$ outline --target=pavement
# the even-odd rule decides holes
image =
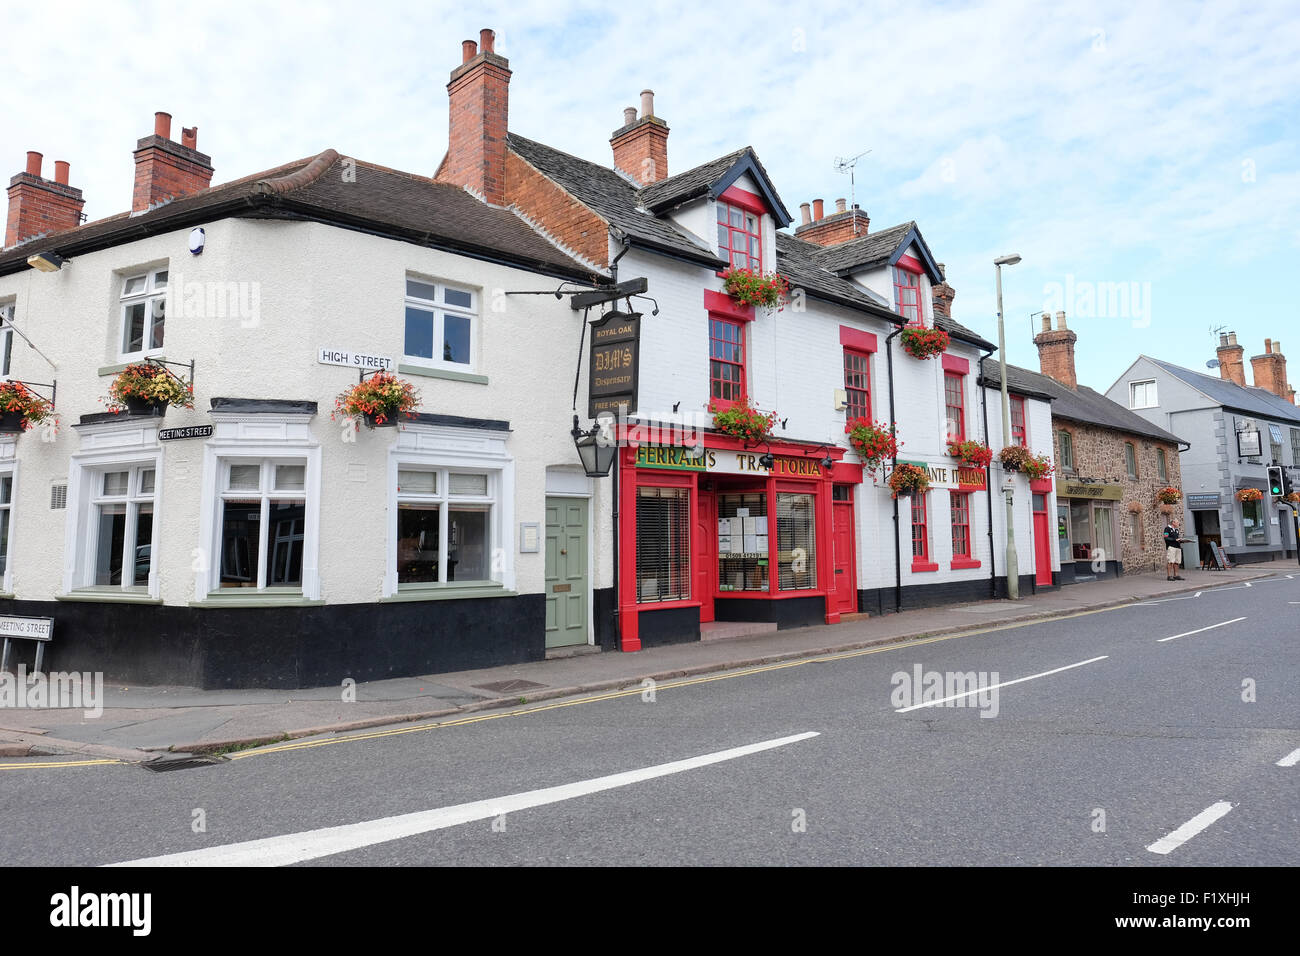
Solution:
[[[173,759],[173,755],[221,753],[268,743],[496,709],[708,673],[744,668],[941,635],[1029,623],[1285,574],[1300,576],[1300,565],[1288,559],[1211,572],[1185,568],[1186,581],[1168,582],[1160,571],[1080,584],[1034,594],[1017,601],[985,601],[909,611],[830,625],[648,649],[635,653],[586,653],[516,665],[356,684],[350,701],[338,686],[303,690],[200,690],[195,688],[105,685],[102,715],[90,716],[80,709],[0,709],[0,757],[18,761],[44,755],[75,755],[83,758],[145,763]]]

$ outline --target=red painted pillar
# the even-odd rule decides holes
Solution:
[[[638,612],[636,597],[636,499],[637,493],[635,459],[636,450],[625,446],[620,450],[618,465],[620,469],[619,495],[619,547],[616,559],[619,563],[619,594],[615,596],[619,603],[619,647],[622,652],[640,651]]]
[[[818,575],[818,586],[825,596],[825,623],[831,624],[840,622],[840,614],[835,586],[834,559],[832,488],[830,470],[826,469],[822,480],[815,485],[817,491],[815,509],[817,536],[816,544]]]

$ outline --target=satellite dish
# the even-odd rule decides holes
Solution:
[[[1214,369],[1220,367],[1220,360],[1216,359],[1211,359],[1206,362],[1206,367],[1210,369]]]
[[[190,232],[188,243],[189,251],[194,255],[198,255],[202,253],[205,245],[205,230],[201,227],[196,227]]]

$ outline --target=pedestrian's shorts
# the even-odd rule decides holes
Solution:
[[[1175,547],[1167,547],[1167,563],[1174,564],[1181,564],[1183,555],[1181,548]]]

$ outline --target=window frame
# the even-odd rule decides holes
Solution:
[[[1145,409],[1158,407],[1157,383],[1155,379],[1149,379],[1129,382],[1130,409]],[[1144,397],[1149,399],[1145,404],[1138,404],[1138,395],[1140,386]]]
[[[1134,442],[1126,441],[1124,444],[1125,466],[1127,475],[1130,480],[1136,480],[1140,477],[1139,472],[1137,450]]]
[[[717,246],[719,257],[726,260],[728,268],[745,268],[762,275],[763,267],[763,213],[724,196],[715,200],[715,217],[718,234]],[[733,244],[737,235],[745,236],[745,249],[741,251],[736,249]],[[734,261],[738,252],[744,256],[747,264],[739,265]],[[740,215],[741,226],[732,225],[732,213]],[[748,217],[753,217],[754,227],[753,231],[746,228]],[[727,245],[721,242],[723,229],[727,234]],[[755,245],[758,251],[757,257],[749,250]]]
[[[964,441],[966,437],[965,424],[965,395],[966,375],[960,372],[945,368],[943,381],[944,393],[944,441]],[[953,405],[950,400],[951,394],[949,387],[953,378],[957,382],[956,392],[959,401],[959,405]],[[951,411],[957,409],[957,435],[953,435]]]
[[[215,498],[216,508],[216,546],[209,574],[209,594],[283,594],[304,595],[307,582],[311,482],[310,478],[311,462],[305,453],[286,453],[260,456],[238,455],[221,455],[218,460],[218,481]],[[224,545],[224,502],[254,499],[258,501],[259,514],[257,580],[253,588],[223,587],[221,583]],[[302,555],[299,584],[267,584],[272,558],[271,524],[271,500],[302,500],[303,507]],[[230,473],[233,466],[259,465],[259,482],[256,490],[230,488]],[[303,490],[276,487],[276,468],[280,466],[303,467]]]
[[[9,482],[9,496],[7,501],[0,494],[0,525],[4,529],[0,536],[0,591],[12,594],[12,570],[10,558],[13,550],[14,528],[15,519],[14,506],[17,499],[18,478],[16,461],[0,465],[0,484],[7,478]]]
[[[1164,448],[1156,448],[1156,460],[1157,478],[1164,481],[1168,481],[1168,457]]]
[[[709,373],[709,397],[711,402],[724,409],[739,404],[745,404],[748,400],[747,363],[747,337],[746,328],[749,324],[746,320],[716,312],[708,312]],[[739,392],[738,398],[724,398],[715,394],[715,383],[724,383],[724,379],[714,377],[714,362],[738,369],[739,380],[737,385]],[[738,348],[741,361],[737,362],[714,356],[714,342]],[[714,335],[714,327],[715,323],[736,329],[738,340],[734,344],[725,338],[719,338]]]
[[[981,561],[973,556],[973,526],[974,512],[972,506],[972,493],[950,489],[950,521],[953,535],[952,542],[951,568],[955,570],[977,568],[981,566]],[[964,547],[964,551],[958,551],[959,543]],[[965,522],[959,522],[958,517],[965,517]],[[959,541],[958,534],[959,528],[963,537]]]
[[[910,508],[910,519],[912,550],[912,560],[911,571],[916,572],[938,571],[938,564],[931,560],[932,549],[930,541],[929,503],[929,491],[911,495]],[[917,548],[919,542],[921,550],[918,555]],[[916,534],[919,527],[920,535]],[[918,523],[918,513],[920,518]]]
[[[1300,468],[1300,428],[1293,427],[1289,429],[1292,451],[1293,465]]]
[[[397,470],[397,481],[393,488],[392,499],[400,517],[402,503],[418,503],[437,506],[439,515],[438,582],[402,582],[398,566],[398,592],[435,586],[448,587],[500,585],[502,581],[492,576],[494,551],[501,536],[500,521],[500,470],[484,467],[441,466],[424,462],[407,465],[399,459]],[[474,506],[466,510],[483,510],[488,515],[482,544],[487,550],[488,577],[457,580],[450,576],[450,556],[453,546],[451,512],[459,505]],[[435,490],[430,493],[401,490],[401,474],[414,472],[435,474]],[[450,479],[454,475],[483,475],[486,491],[482,495],[452,492]],[[400,536],[396,544],[400,550]],[[394,554],[395,568],[398,556]]]
[[[0,304],[0,379],[8,380],[11,374],[13,333],[12,324],[17,303],[11,301]]]
[[[684,483],[672,484],[649,480],[637,483],[634,490],[633,535],[635,546],[631,569],[635,604],[639,606],[648,605],[672,605],[695,600],[696,583],[694,579],[695,522],[696,492],[692,486]],[[665,497],[684,500],[682,522],[685,532],[685,546],[669,550],[669,575],[672,580],[673,558],[677,560],[677,578],[685,592],[665,597],[662,590],[654,597],[645,597],[640,564],[641,547],[640,502],[643,498],[663,499]],[[651,489],[657,492],[653,495],[643,495],[642,492]],[[668,496],[662,495],[666,490],[674,493]]]
[[[851,420],[860,417],[872,421],[871,378],[871,351],[845,346],[843,350],[845,403],[846,419]],[[862,366],[861,370],[851,370],[854,375],[860,374],[865,382],[862,386],[849,385],[851,371],[849,365],[851,359],[861,360]],[[863,399],[862,405],[855,405],[853,398],[855,394],[860,394]]]
[[[925,327],[925,316],[923,287],[921,279],[922,271],[919,262],[915,265],[901,260],[892,266],[893,272],[892,278],[894,293],[895,313],[908,319],[908,326]],[[903,303],[903,293],[912,289],[916,291],[916,317],[910,317],[906,309],[912,307]],[[900,281],[900,277],[910,277],[915,284]]]
[[[118,358],[123,362],[135,362],[151,356],[162,355],[165,345],[166,303],[170,286],[169,265],[163,264],[143,271],[133,270],[128,273],[119,273],[120,281],[118,300],[119,314],[118,334],[115,348]],[[141,349],[128,352],[130,325],[130,312],[133,307],[141,304],[145,306],[145,326],[141,332]],[[138,279],[145,280],[140,290],[128,292],[129,284]],[[153,346],[155,330],[157,330],[158,344]],[[158,305],[162,305],[162,315],[158,315]],[[160,286],[159,276],[164,277]]]
[[[426,368],[474,374],[478,372],[481,297],[477,289],[409,272],[404,276],[402,363]],[[446,321],[448,316],[467,319],[469,323],[469,362],[460,362],[438,357],[438,344],[446,345]],[[435,353],[430,358],[409,353],[408,329],[409,313],[412,309],[431,314],[431,351]],[[435,299],[427,299],[411,292],[411,283],[435,287]],[[448,302],[448,292],[468,294],[471,300],[467,307]]]
[[[1075,472],[1075,459],[1073,445],[1073,435],[1068,429],[1058,429],[1058,445],[1062,471]]]
[[[1242,541],[1245,546],[1264,545],[1269,544],[1269,536],[1266,512],[1263,499],[1255,501],[1239,501],[1242,520]],[[1247,530],[1246,521],[1246,515],[1247,505],[1254,511],[1257,520],[1253,523],[1257,533],[1253,535]]]
[[[1027,430],[1027,416],[1026,401],[1023,396],[1012,394],[1009,397],[1009,412],[1011,427],[1011,443],[1028,449]],[[1017,408],[1019,412],[1019,422],[1017,425]]]
[[[158,597],[160,580],[158,562],[163,495],[163,463],[160,451],[145,447],[134,451],[115,454],[78,454],[73,456],[68,493],[68,516],[65,533],[64,593],[83,594],[154,599]],[[119,583],[97,584],[96,579],[100,529],[99,511],[104,505],[121,503],[126,506]],[[150,563],[149,575],[143,584],[134,584],[135,553],[140,511],[144,504],[151,508],[152,518],[149,543]],[[129,484],[124,495],[110,495],[103,492],[104,474],[127,471]],[[145,471],[153,471],[153,489],[148,494],[140,492],[140,478]],[[126,573],[128,566],[133,570],[129,584]]]

